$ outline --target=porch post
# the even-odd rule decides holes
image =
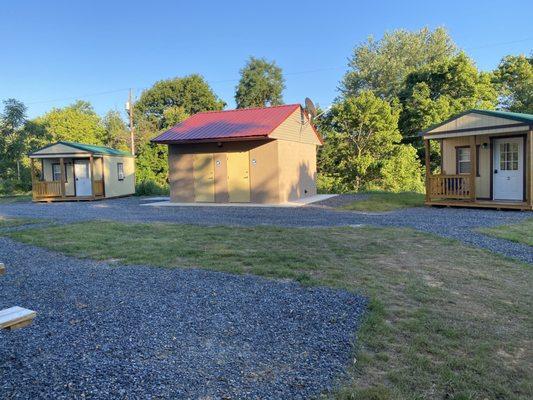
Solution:
[[[429,139],[424,139],[425,153],[425,170],[426,168],[425,177],[426,177],[425,182],[426,193],[425,200],[426,202],[430,202],[431,198],[430,193],[430,177],[431,173],[430,166],[430,144]]]
[[[472,135],[470,138],[470,162],[471,160],[470,185],[469,189],[470,191],[470,197],[471,201],[476,201],[476,186],[477,164],[476,141],[476,136]]]
[[[526,168],[527,166],[526,175],[526,195],[527,205],[531,208],[533,208],[533,182],[532,184],[533,178],[533,129],[530,129],[527,135],[526,144]]]
[[[60,157],[60,174],[61,178],[60,182],[61,188],[61,198],[65,198],[66,193],[65,182],[65,166],[63,157]]]
[[[36,175],[35,160],[34,158],[30,158],[30,168],[31,172],[32,192],[32,197],[35,201],[36,197]]]
[[[91,190],[92,198],[95,199],[94,186],[94,166],[93,168],[94,160],[92,153],[89,158],[90,164],[91,183]]]

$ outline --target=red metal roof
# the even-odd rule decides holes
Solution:
[[[265,138],[294,112],[301,105],[297,104],[286,105],[262,108],[255,108],[219,111],[213,111],[197,113],[153,139],[152,142],[157,143],[169,143],[203,141],[221,141],[229,139],[234,140],[250,138]]]

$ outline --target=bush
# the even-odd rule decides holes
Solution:
[[[136,184],[136,191],[135,195],[139,196],[152,195],[169,195],[169,185],[161,185],[151,180],[144,180]]]
[[[0,180],[0,195],[14,195],[25,194],[31,191],[31,182],[27,181],[6,179],[8,180]]]

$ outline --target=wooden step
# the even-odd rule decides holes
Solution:
[[[4,263],[0,263],[0,275],[4,275],[6,271],[6,269]]]
[[[36,315],[36,312],[31,310],[16,306],[1,310],[0,311],[0,329],[11,329],[11,330],[24,327],[30,325]]]

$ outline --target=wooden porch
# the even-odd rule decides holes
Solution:
[[[94,157],[88,157],[89,163],[91,181],[92,195],[86,196],[68,195],[66,190],[65,161],[65,157],[58,157],[60,168],[60,180],[39,180],[39,172],[35,164],[35,159],[31,157],[32,183],[32,197],[34,202],[69,201],[95,200],[104,198],[105,194],[103,176],[99,179],[95,179],[94,172]]]
[[[503,209],[516,210],[533,210],[533,204],[531,200],[523,201],[501,201],[483,198],[476,198],[476,192],[477,158],[475,136],[470,136],[469,140],[470,144],[470,153],[471,157],[470,162],[471,168],[469,174],[432,174],[430,167],[430,144],[429,139],[425,138],[426,193],[425,204],[429,206],[463,207]],[[528,136],[527,145],[527,155],[529,156],[533,151],[533,146],[532,133],[530,132]],[[529,192],[530,188],[529,183],[525,189]]]

